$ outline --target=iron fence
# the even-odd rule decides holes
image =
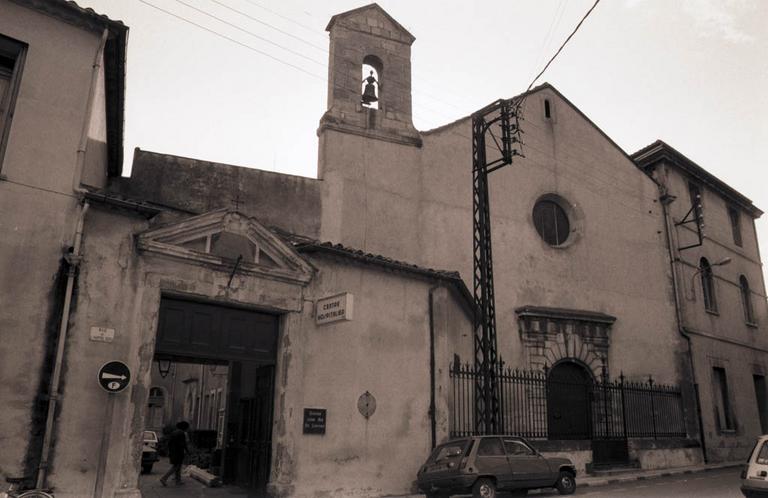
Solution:
[[[603,379],[584,382],[551,378],[546,371],[519,370],[501,366],[493,371],[499,404],[498,428],[502,434],[512,434],[534,439],[580,439],[659,438],[686,437],[686,430],[681,391],[677,386],[657,385],[650,376],[646,382],[630,382],[622,375],[616,380]],[[475,418],[475,381],[482,374],[474,364],[451,364],[450,375],[452,380],[453,402],[450,419],[451,437],[461,437],[480,434]]]

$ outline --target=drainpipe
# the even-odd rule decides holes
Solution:
[[[84,121],[77,152],[77,156],[75,170],[73,177],[73,191],[80,193],[86,192],[81,187],[82,176],[84,168],[86,151],[88,143],[88,135],[95,99],[99,73],[102,65],[103,55],[109,32],[108,29],[104,29],[101,38],[93,63],[89,91],[86,104]]]
[[[56,407],[60,394],[60,384],[62,367],[75,277],[81,260],[81,247],[85,215],[89,209],[89,203],[84,201],[78,218],[72,250],[64,256],[68,264],[67,281],[62,312],[57,340],[57,348],[53,372],[49,388],[47,415],[40,462],[37,473],[36,486],[39,490],[45,488],[51,452]],[[88,133],[95,100],[97,84],[105,47],[109,33],[108,29],[104,29],[93,62],[89,89],[84,116],[84,121],[78,146],[72,188],[79,196],[86,192],[81,186],[82,175],[85,162],[85,157],[88,141]]]
[[[436,448],[436,372],[435,349],[434,305],[434,293],[440,286],[434,286],[429,289],[429,300],[428,304],[429,322],[429,336],[430,358],[430,401],[429,408],[431,437],[431,449]]]
[[[63,358],[67,334],[74,283],[76,275],[81,259],[81,246],[85,216],[89,208],[89,203],[85,201],[79,215],[74,240],[74,244],[70,253],[66,254],[65,258],[68,264],[67,280],[63,307],[57,341],[57,347],[53,373],[50,383],[48,401],[47,416],[40,463],[37,474],[36,485],[37,489],[45,489],[46,479],[50,456],[56,406],[60,395],[59,391]]]
[[[687,353],[694,391],[696,407],[697,420],[699,431],[699,436],[704,463],[708,463],[706,444],[704,436],[703,423],[699,393],[699,386],[696,379],[696,372],[694,365],[692,341],[683,324],[682,305],[680,298],[678,277],[675,264],[676,258],[673,248],[672,229],[672,221],[667,207],[673,200],[664,192],[665,188],[661,184],[657,182],[661,192],[660,201],[663,213],[665,230],[665,236],[667,244],[672,280],[677,326],[679,332],[685,339],[687,343]]]

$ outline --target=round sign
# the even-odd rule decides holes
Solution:
[[[98,372],[98,381],[103,389],[110,393],[115,393],[123,391],[129,384],[131,377],[130,369],[125,363],[118,361],[112,361],[103,365]]]
[[[367,419],[375,413],[376,407],[376,398],[369,392],[367,391],[361,395],[358,400],[358,409],[363,416]]]

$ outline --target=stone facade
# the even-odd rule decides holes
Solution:
[[[275,497],[380,496],[412,492],[414,475],[434,444],[449,438],[454,410],[450,362],[474,358],[473,299],[466,286],[472,269],[472,132],[469,118],[423,133],[411,121],[410,34],[375,3],[334,17],[330,23],[329,108],[320,121],[318,180],[136,150],[132,178],[118,178],[120,141],[121,65],[127,28],[66,2],[0,1],[0,33],[28,43],[28,57],[0,182],[2,301],[1,329],[11,331],[0,348],[2,419],[11,450],[0,453],[0,475],[32,474],[39,463],[56,340],[62,336],[61,391],[55,413],[49,482],[60,496],[90,496],[99,486],[112,496],[138,496],[142,433],[153,421],[147,418],[164,304],[168,299],[264,314],[278,323],[274,351],[253,353],[254,364],[274,367],[269,460],[257,470],[267,473],[265,486]],[[752,219],[762,214],[750,202],[664,144],[628,156],[552,85],[532,89],[522,106],[525,156],[490,176],[499,354],[510,368],[541,371],[562,363],[583,366],[590,377],[609,375],[681,386],[687,438],[654,442],[639,437],[628,444],[630,455],[646,468],[680,465],[709,460],[741,459],[754,436],[763,430],[754,388],[768,368],[765,289]],[[691,231],[675,226],[685,215],[686,180],[699,182],[713,229],[692,252],[675,252]],[[540,234],[533,207],[543,200],[559,206],[570,224],[564,241],[551,245]],[[109,395],[98,389],[93,375],[103,363],[116,359],[126,362],[135,378],[124,394]],[[699,288],[691,289],[702,256],[714,263],[728,256],[731,265],[716,269],[717,314],[702,309]],[[322,324],[315,315],[320,301],[344,293],[354,296],[354,317]],[[378,110],[360,105],[362,64],[376,65],[381,85]],[[588,441],[538,441],[547,453],[573,455],[584,469],[592,460]],[[324,435],[305,433],[302,414],[309,407],[327,410]],[[741,246],[734,247],[726,205],[736,206],[741,216]],[[741,275],[748,280],[754,315],[745,324]],[[357,406],[365,392],[376,400],[376,413],[366,415]],[[114,330],[112,341],[93,341],[92,326]],[[44,74],[57,66],[67,85],[54,84]],[[33,136],[42,130],[56,138],[42,143]],[[94,432],[107,435],[103,452]],[[114,412],[103,412],[107,398],[114,402]],[[721,372],[727,374],[727,394],[723,396]],[[232,244],[217,252],[221,239]]]

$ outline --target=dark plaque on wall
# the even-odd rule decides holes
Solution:
[[[325,434],[326,428],[326,409],[312,408],[304,408],[303,429],[303,434]]]

